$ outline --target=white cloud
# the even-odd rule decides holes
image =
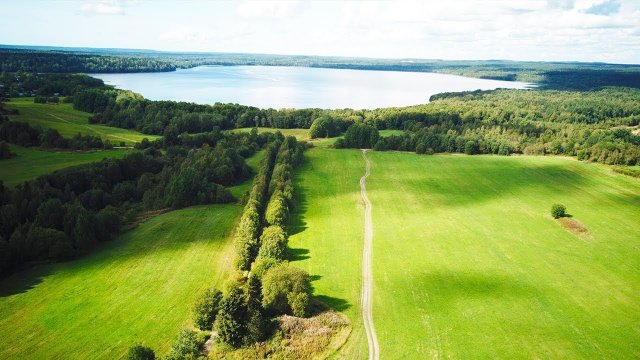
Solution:
[[[300,8],[302,2],[292,0],[288,1],[254,0],[244,0],[239,3],[237,7],[237,13],[240,17],[247,18],[272,18],[279,19],[289,17]]]
[[[29,10],[25,2],[15,2],[13,14],[26,14],[8,18],[0,27],[0,36],[6,43],[48,43],[104,47],[154,48],[162,50],[240,52],[405,58],[559,60],[607,61],[638,63],[640,58],[640,0],[452,0],[438,1],[416,0],[399,1],[385,0],[338,1],[334,0],[310,1],[151,1],[139,1],[133,6],[134,0],[76,0]],[[64,36],[49,36],[46,31],[18,32],[11,30],[30,22],[37,24],[36,15],[64,31]],[[128,16],[85,16],[89,14],[125,14]],[[77,24],[83,24],[83,32],[77,32]]]
[[[125,13],[124,7],[119,1],[115,0],[103,0],[90,2],[85,3],[81,8],[82,12],[91,14],[106,15],[121,15]]]
[[[204,43],[208,41],[209,37],[207,33],[196,29],[192,27],[176,27],[168,31],[161,33],[158,38],[160,41],[177,43],[190,42]]]

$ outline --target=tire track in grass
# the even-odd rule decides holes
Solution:
[[[363,281],[362,285],[361,306],[363,319],[368,342],[369,354],[369,360],[379,360],[379,345],[374,326],[372,312],[372,247],[373,235],[372,208],[366,192],[366,180],[370,173],[371,164],[366,155],[367,150],[363,149],[362,154],[365,164],[365,174],[361,177],[360,182],[361,195],[365,205],[363,258],[362,260],[363,266],[362,273]]]
[[[50,113],[47,114],[56,119],[72,125],[76,125],[81,126],[87,129],[92,132],[105,136],[107,141],[109,136],[110,137],[111,137],[135,143],[137,143],[135,140],[116,135],[112,134],[108,134],[104,132],[91,127],[88,125],[81,124],[77,124],[60,117]]]

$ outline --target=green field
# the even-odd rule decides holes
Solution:
[[[374,283],[374,320],[382,359],[430,358],[640,358],[640,221],[640,180],[615,173],[605,166],[581,163],[572,159],[548,157],[432,156],[386,152],[369,152],[373,172],[367,181],[368,195],[373,207],[374,243],[373,261]],[[318,277],[314,284],[316,293],[332,298],[329,303],[344,310],[354,323],[361,324],[359,311],[363,213],[357,181],[364,171],[364,163],[358,151],[317,150],[307,152],[307,162],[296,176],[303,204],[293,216],[301,224],[300,231],[291,237],[290,246],[309,257],[296,262]],[[569,232],[548,214],[554,202],[566,204],[569,213],[589,230],[588,236],[579,236]],[[357,328],[341,354],[344,358],[364,358],[366,343]]]
[[[151,140],[159,138],[159,136],[143,134],[133,130],[123,129],[101,125],[89,124],[88,119],[91,114],[73,109],[72,104],[37,104],[33,102],[33,98],[12,98],[4,104],[7,109],[17,109],[20,115],[9,115],[10,120],[26,122],[32,125],[38,125],[44,128],[52,128],[58,130],[61,135],[66,138],[70,138],[79,133],[99,136],[103,139],[110,140],[112,143],[117,145],[124,141],[126,145],[131,145],[142,140],[145,137]]]
[[[295,136],[297,140],[304,141],[309,141],[309,129],[283,129],[271,128],[259,127],[257,132],[273,132],[280,131],[283,135],[288,136]],[[343,136],[337,136],[339,137],[314,139],[310,141],[316,147],[322,148],[326,148],[332,146],[338,138],[340,138]],[[402,130],[398,130],[389,129],[385,130],[379,130],[380,136],[385,137],[395,135],[401,135],[405,132]],[[241,128],[230,130],[233,132],[248,132],[253,128]]]
[[[363,216],[358,181],[364,170],[364,163],[358,150],[324,150],[314,149],[306,152],[305,161],[300,169],[296,170],[295,185],[299,203],[292,215],[289,246],[292,250],[294,264],[307,270],[315,280],[312,284],[314,288],[314,295],[347,315],[352,323],[353,331],[344,349],[345,358],[367,358],[367,342],[360,314],[361,260],[362,254]]]
[[[307,140],[309,137],[309,129],[302,129],[298,128],[294,129],[286,129],[263,127],[258,127],[258,133],[263,132],[274,132],[279,131],[285,136],[293,136],[297,138],[295,139],[302,140]],[[254,128],[236,128],[238,129],[229,130],[232,132],[249,132]]]
[[[131,152],[130,150],[122,149],[105,150],[86,152],[56,151],[48,151],[11,145],[11,151],[18,155],[8,159],[0,160],[0,179],[6,186],[13,186],[24,181],[33,179],[41,175],[50,173],[54,171],[67,167],[101,160],[104,158],[120,158]]]
[[[322,138],[310,140],[312,144],[313,142],[314,147],[323,148],[327,148],[333,146],[337,139],[344,137],[339,135],[338,137],[326,138]],[[379,134],[383,137],[394,136],[398,136],[404,134],[404,131],[402,130],[384,129],[386,130],[379,130]]]
[[[233,246],[229,236],[243,208],[238,205],[213,205],[194,207],[167,213],[149,220],[110,243],[104,244],[90,255],[74,261],[42,266],[15,274],[0,282],[0,359],[112,359],[122,357],[130,346],[140,343],[153,347],[157,355],[165,355],[181,328],[191,326],[191,307],[201,291],[212,285],[221,286],[232,267]]]

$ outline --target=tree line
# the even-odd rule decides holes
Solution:
[[[71,96],[75,93],[84,89],[99,88],[105,88],[103,81],[83,74],[57,74],[28,72],[20,69],[15,72],[8,72],[4,71],[0,72],[0,84],[5,97],[32,96],[43,96],[47,97],[60,96]]]
[[[91,54],[84,54],[49,51],[10,49],[0,49],[0,70],[8,72],[25,71],[41,73],[120,73],[173,71],[177,67],[169,62],[145,57],[121,56],[114,56]]]
[[[294,168],[301,164],[303,158],[304,144],[297,142],[294,137],[284,137],[278,132],[267,144],[257,173],[245,200],[246,204],[235,234],[236,256],[235,266],[241,273],[231,279],[224,294],[220,290],[212,288],[203,292],[196,302],[193,311],[194,324],[201,330],[208,331],[215,329],[220,343],[232,347],[248,346],[268,339],[275,329],[272,317],[287,314],[302,317],[308,316],[310,311],[311,277],[303,270],[289,265],[286,261],[288,236],[286,229],[290,207],[293,203],[293,188],[292,177]],[[168,357],[174,359],[197,357],[207,336],[193,330],[185,329],[179,335]],[[130,352],[152,351],[135,346]]]
[[[101,149],[109,149],[113,148],[113,144],[108,140],[103,140],[98,136],[77,134],[71,138],[65,138],[55,129],[48,128],[44,130],[39,127],[30,126],[30,124],[16,121],[0,120],[0,140],[22,146],[27,147],[40,147],[48,149],[65,149],[78,150]]]
[[[78,51],[59,49],[48,50],[5,48],[0,50],[0,70],[11,72],[21,70],[35,72],[66,73],[81,72],[92,73],[172,71],[179,68],[189,68],[202,65],[221,65],[225,66],[238,65],[295,66],[324,68],[367,70],[446,73],[479,78],[509,81],[520,81],[536,83],[540,88],[566,90],[595,90],[610,86],[623,86],[640,88],[640,67],[636,65],[566,62],[537,62],[492,60],[486,61],[414,59],[407,60],[339,57],[249,54],[201,53],[197,54],[171,53],[157,53],[145,51],[127,51],[96,49],[82,49]]]
[[[414,151],[420,153],[459,152],[471,154],[481,153],[506,155],[514,153],[531,154],[562,154],[609,164],[630,165],[638,163],[637,136],[631,131],[640,124],[640,90],[628,88],[606,88],[596,91],[514,90],[476,91],[433,95],[429,104],[405,107],[368,110],[341,109],[335,110],[307,109],[263,109],[235,104],[200,105],[182,102],[146,100],[134,94],[103,86],[90,88],[80,87],[73,95],[74,108],[93,113],[90,122],[137,130],[145,133],[163,135],[167,144],[176,143],[182,134],[208,132],[217,127],[222,130],[243,127],[261,126],[287,128],[309,128],[311,137],[331,137],[346,131],[353,124],[366,124],[379,129],[398,129],[407,131],[406,135],[382,138],[366,146],[382,150]],[[344,146],[342,141],[336,145]]]

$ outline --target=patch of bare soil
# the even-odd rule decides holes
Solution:
[[[557,220],[565,229],[572,233],[581,237],[589,237],[590,233],[586,226],[578,221],[572,218],[563,217]]]

